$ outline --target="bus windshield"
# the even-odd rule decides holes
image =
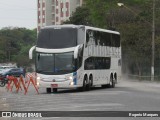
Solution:
[[[62,48],[75,47],[77,43],[77,29],[75,28],[48,28],[44,29],[41,29],[41,30],[38,35],[37,47],[51,49],[58,49]]]
[[[54,54],[44,53],[36,53],[36,72],[39,73],[51,75],[54,75],[67,74],[75,71],[75,64],[74,55],[73,57],[74,53],[75,52],[69,52],[65,53],[57,53],[59,54],[55,53]]]

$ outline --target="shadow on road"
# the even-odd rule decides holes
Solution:
[[[121,87],[110,88],[96,87],[92,87],[90,90],[86,91],[82,91],[82,90],[78,88],[74,89],[58,89],[58,91],[56,92],[47,93],[45,92],[39,94],[60,94],[73,93],[85,93],[95,91],[103,91],[101,90],[105,91],[103,90],[112,91],[117,91],[117,89],[121,89]],[[124,88],[124,89],[128,89],[126,88],[128,87]]]

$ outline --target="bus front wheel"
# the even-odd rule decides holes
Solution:
[[[88,79],[87,76],[85,76],[83,81],[83,85],[81,89],[81,91],[86,91],[87,89],[87,83]]]

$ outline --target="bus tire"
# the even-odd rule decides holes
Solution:
[[[56,88],[54,88],[52,89],[54,93],[57,93],[58,89]]]
[[[105,84],[100,86],[103,88],[107,88],[108,86],[108,84]]]
[[[91,74],[89,78],[88,89],[90,90],[93,85],[93,76]]]
[[[114,88],[115,86],[115,81],[113,77],[111,75],[110,82],[110,88]]]
[[[87,74],[84,78],[83,82],[82,91],[86,91],[87,89],[87,79],[88,81]]]
[[[5,82],[1,81],[0,82],[0,87],[4,87],[5,86]]]
[[[49,93],[51,93],[51,88],[46,88],[46,92]]]
[[[119,83],[117,81],[117,74],[116,73],[114,74],[115,84]]]

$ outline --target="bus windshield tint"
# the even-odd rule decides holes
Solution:
[[[74,55],[73,52],[69,52],[67,53],[52,54],[44,53],[37,53],[36,58],[36,72],[39,73],[51,75],[57,75],[70,73],[75,71],[75,63],[73,55]]]
[[[75,28],[56,28],[58,29],[54,28],[44,28],[46,29],[42,29],[39,33],[38,36],[37,47],[44,48],[53,49],[66,48],[71,47],[75,47],[77,43],[76,40],[77,42],[77,29]]]

